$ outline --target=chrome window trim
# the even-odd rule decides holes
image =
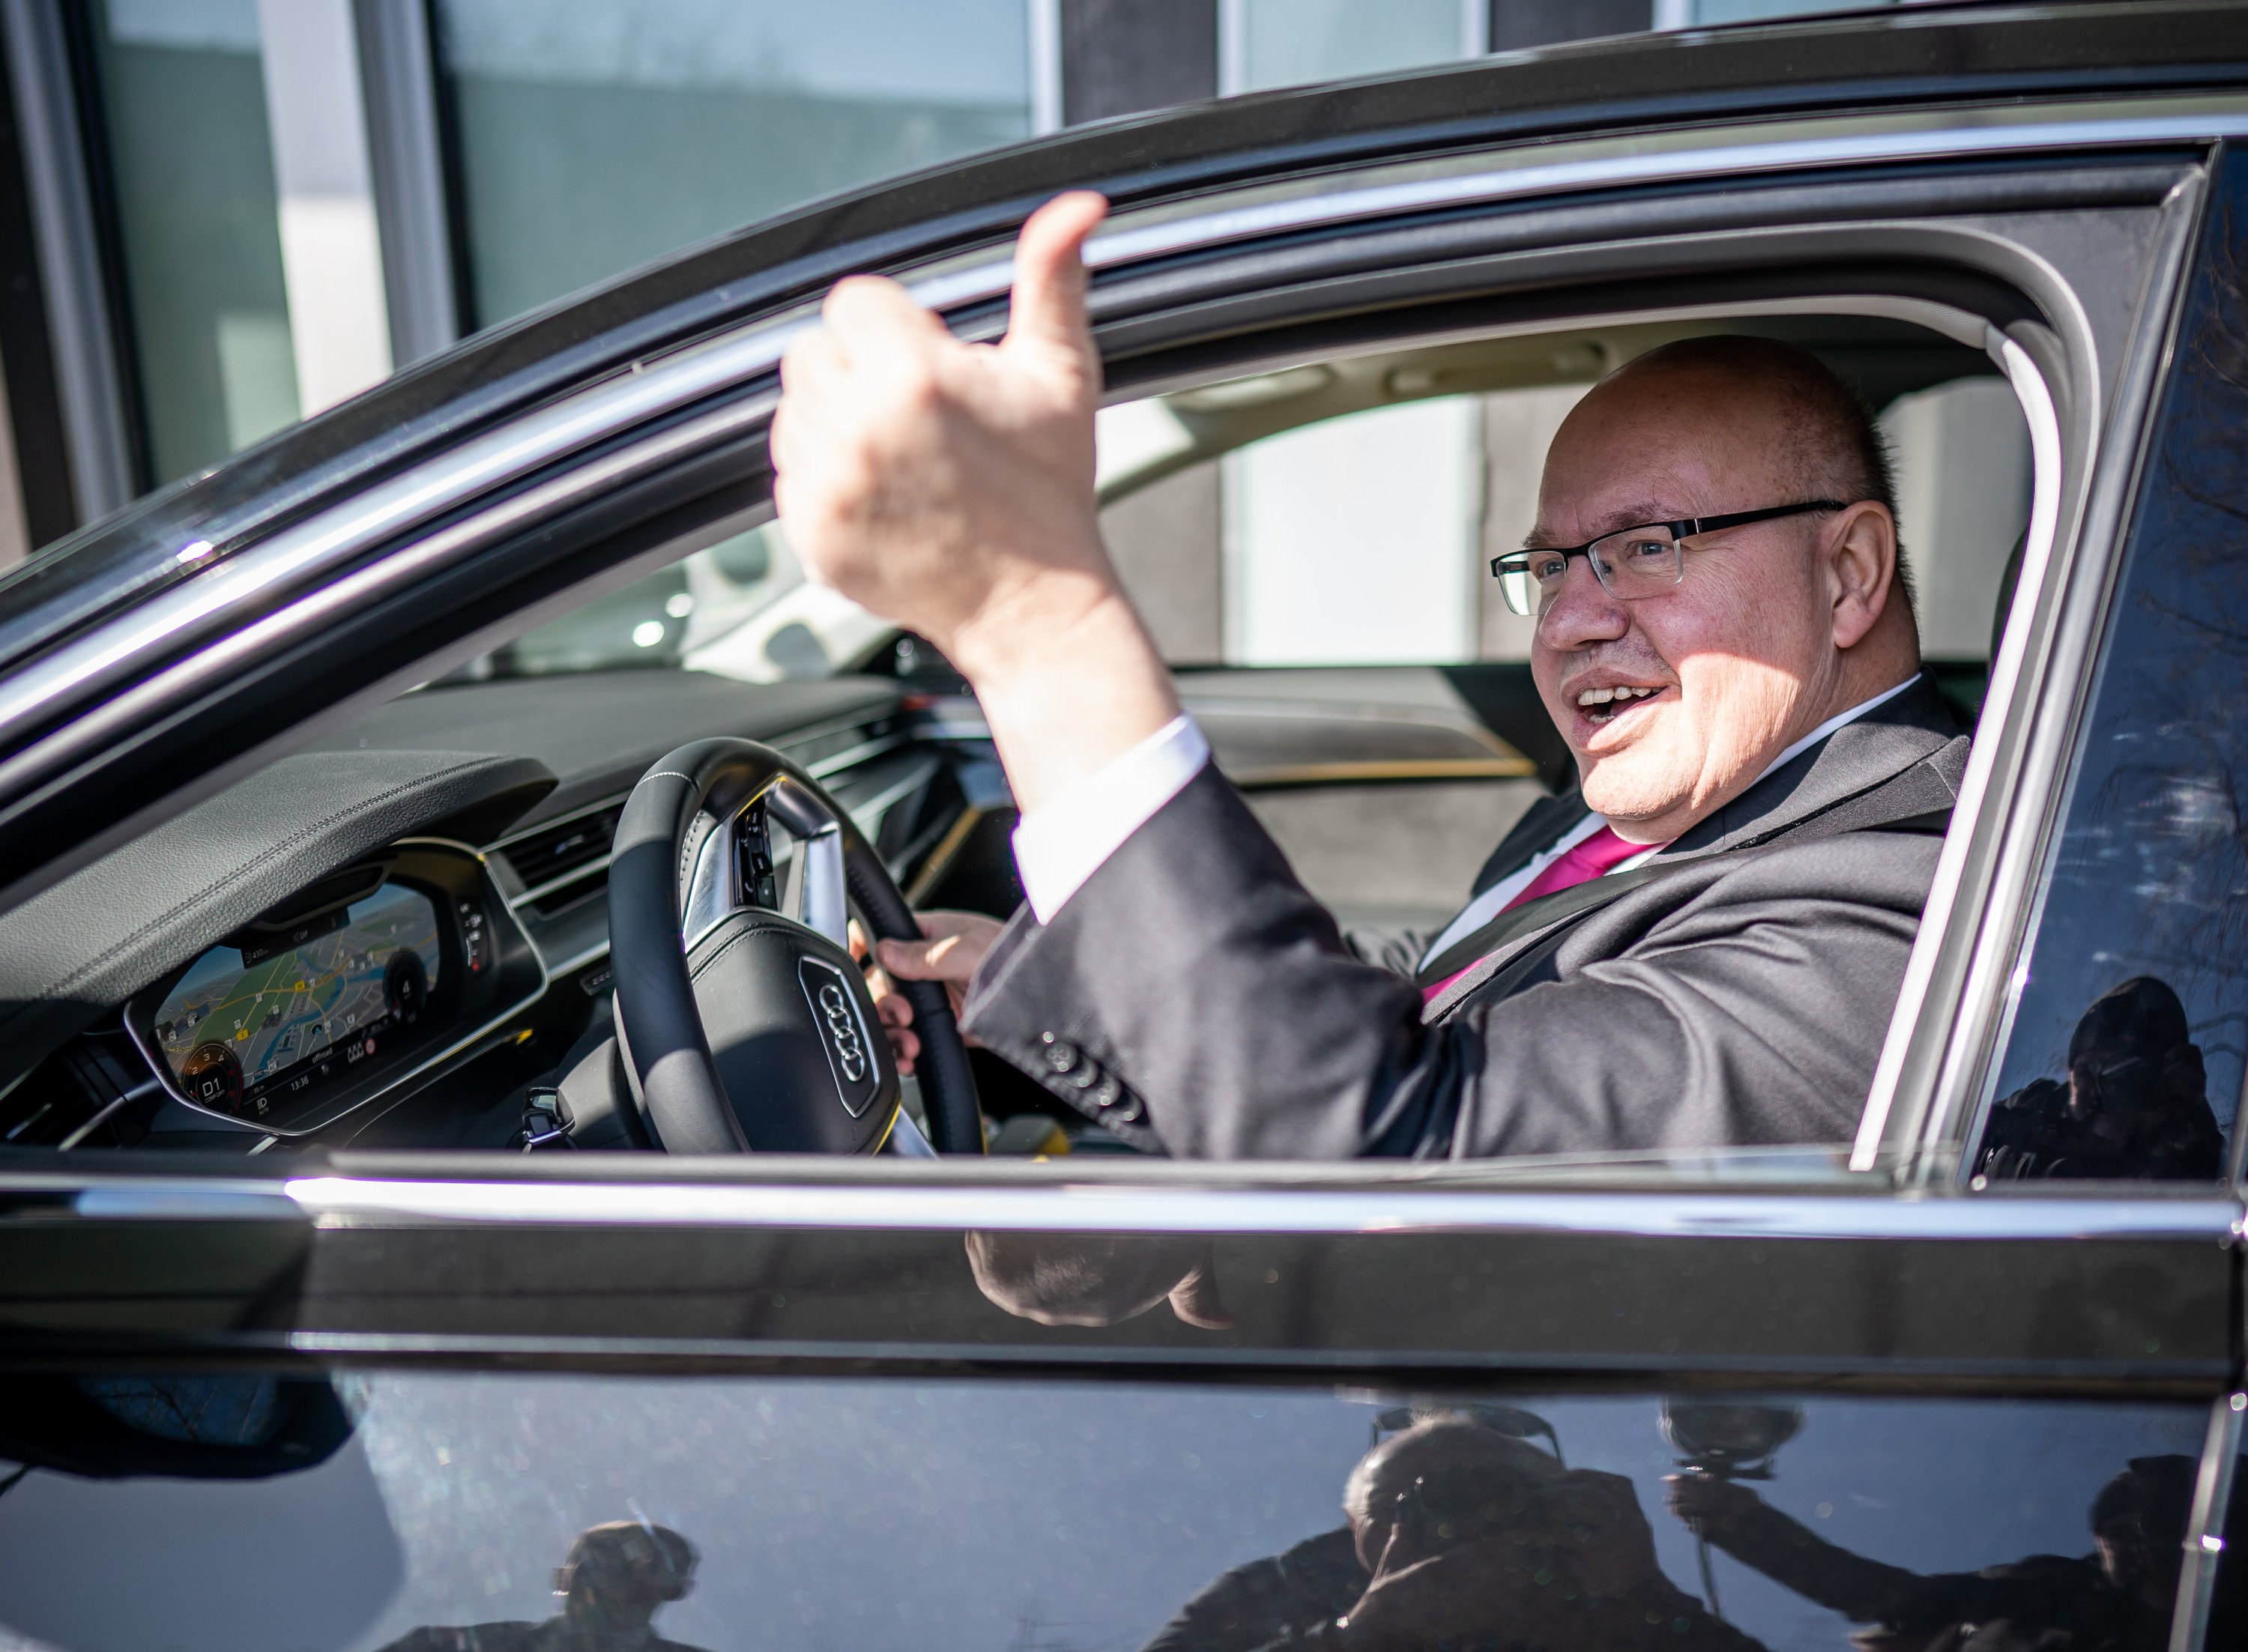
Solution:
[[[808,303],[626,371],[517,419],[237,552],[223,556],[200,539],[174,553],[182,565],[210,564],[205,571],[25,665],[0,683],[0,742],[20,743],[52,702],[109,683],[182,635],[253,609],[283,585],[317,578],[381,543],[583,448],[768,373],[817,312]],[[2248,113],[2231,99],[2203,113],[1880,132],[1742,143],[1685,154],[1671,150],[1509,166],[1466,175],[1379,183],[1145,223],[1159,210],[1120,215],[1117,227],[1088,245],[1086,260],[1097,271],[1263,236],[1438,209],[1629,185],[1912,161],[2206,142],[2248,132]],[[938,311],[1004,296],[1011,281],[1011,258],[991,253],[970,267],[906,272],[915,298]],[[1510,155],[1551,155],[1553,146],[1525,145]],[[711,417],[748,424],[737,408]],[[1675,132],[1638,141],[1682,141]]]
[[[1948,944],[1970,851],[1998,764],[2001,743],[1980,738],[1973,743],[1955,806],[1955,826],[1946,836],[1849,1161],[1853,1171],[1871,1170],[1879,1160],[1908,1056],[1924,1020],[1937,963]],[[2046,583],[2060,518],[2064,457],[2059,416],[2050,388],[2026,352],[1995,327],[1989,327],[1986,350],[2005,371],[2028,425],[2032,449],[2032,505],[2021,567],[2000,651],[1990,671],[1984,704],[2003,709],[2012,705],[2027,654],[2031,615]]]
[[[2205,1640],[2224,1546],[2223,1533],[2234,1487],[2236,1462],[2240,1447],[2244,1411],[2248,1411],[2248,1393],[2237,1391],[2213,1400],[2186,1533],[2169,1646],[2169,1652],[2198,1652]]]
[[[106,1220],[308,1220],[325,1226],[512,1224],[864,1230],[994,1230],[1213,1234],[1541,1234],[1585,1237],[1988,1242],[2141,1240],[2233,1244],[2240,1237],[2240,1206],[2229,1197],[1899,1198],[1874,1196],[1457,1190],[1371,1186],[1343,1189],[1215,1187],[1116,1182],[1043,1183],[962,1181],[956,1167],[942,1161],[917,1167],[894,1165],[882,1182],[588,1182],[413,1180],[330,1175],[271,1182],[10,1176],[0,1181],[0,1193],[67,1193],[78,1217]],[[27,1219],[52,1220],[53,1204],[43,1203]]]

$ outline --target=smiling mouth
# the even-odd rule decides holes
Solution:
[[[1619,685],[1615,687],[1585,689],[1578,696],[1576,703],[1580,712],[1596,726],[1606,726],[1635,708],[1643,701],[1662,692],[1662,687]]]

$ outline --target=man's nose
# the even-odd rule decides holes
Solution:
[[[1539,640],[1549,648],[1566,651],[1619,639],[1631,627],[1628,609],[1600,584],[1588,556],[1571,558],[1559,592],[1546,607],[1539,622]]]

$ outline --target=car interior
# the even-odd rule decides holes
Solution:
[[[0,1047],[0,1139],[11,1149],[168,1148],[223,1155],[315,1149],[626,1149],[659,1145],[616,1045],[607,896],[620,815],[642,771],[683,742],[723,735],[764,742],[826,789],[912,905],[1006,915],[1018,905],[1007,782],[966,685],[929,647],[805,579],[780,524],[764,511],[730,516],[627,560],[467,663],[313,737],[302,750],[138,837],[0,920],[19,982]],[[1312,889],[1348,924],[1439,928],[1516,816],[1572,773],[1529,676],[1530,621],[1509,614],[1484,567],[1530,527],[1544,449],[1575,399],[1605,374],[1664,341],[1714,332],[1758,334],[1799,345],[1832,366],[1877,409],[1898,463],[1901,524],[1928,661],[1966,726],[1976,717],[2031,503],[2031,442],[2012,391],[1987,353],[1868,301],[1783,311],[1748,305],[1391,340],[1141,390],[1101,412],[1099,483],[1105,536],[1215,753]],[[1020,1157],[1133,1150],[981,1050],[971,1055],[990,1152]],[[761,815],[744,879],[747,903],[803,917],[824,895],[804,822],[777,808]]]

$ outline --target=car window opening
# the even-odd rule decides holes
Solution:
[[[1582,325],[1543,334],[1401,347],[1271,369],[1109,407],[1100,418],[1102,532],[1217,759],[1311,888],[1347,926],[1434,933],[1451,914],[1493,840],[1569,775],[1568,757],[1528,678],[1530,622],[1510,613],[1480,565],[1528,531],[1546,443],[1600,376],[1657,345],[1717,332],[1772,338],[1809,349],[1874,406],[1899,477],[1899,520],[1929,670],[1964,726],[1976,716],[2029,506],[2030,445],[2013,394],[1986,355],[1922,327],[1882,317],[1835,314]],[[848,714],[790,748],[837,787],[916,904],[1006,915],[1022,897],[1009,848],[1012,803],[974,703],[936,652],[807,579],[780,522],[746,526],[519,635],[408,697],[433,703],[546,682],[600,707],[628,685],[893,683],[888,713]],[[352,1146],[627,1147],[642,1142],[614,1047],[603,912],[616,799],[561,813],[540,810],[495,848],[494,936],[521,939],[546,960],[552,980],[538,1012],[474,1061],[482,1120],[463,1121],[457,1084],[440,1080],[337,1128]],[[132,1112],[69,1094],[106,1062],[99,1090],[131,1089],[130,1038],[46,1064],[0,1120],[23,1142],[131,1145]],[[995,1055],[973,1055],[991,1150],[1008,1155],[1127,1155],[1133,1149]],[[274,1045],[238,1077],[218,1055],[195,1070],[265,1123],[274,1075],[298,1084],[305,1052]],[[1765,1149],[1739,1155],[1792,1175],[1831,1173],[1830,1155]],[[152,1016],[141,1038],[166,1050],[194,1035],[180,1013]],[[260,1002],[243,1038],[286,1040],[297,1023]],[[802,865],[785,829],[771,850],[777,904]],[[1637,1157],[1658,1175],[1693,1175],[1696,1157]]]

